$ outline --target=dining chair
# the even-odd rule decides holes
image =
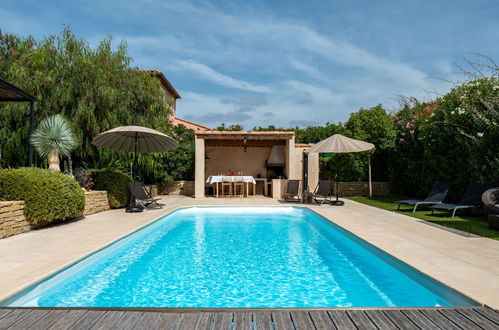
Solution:
[[[221,187],[222,188],[221,195],[222,197],[227,196],[232,197],[232,182],[231,177],[227,176],[223,176],[222,178]],[[225,187],[228,187],[228,195],[226,195],[225,191],[226,191]]]
[[[234,178],[234,195],[238,197],[244,197],[244,178],[241,176],[237,176],[235,177]],[[240,192],[238,195],[238,187]]]

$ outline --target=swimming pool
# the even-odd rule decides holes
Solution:
[[[470,306],[476,303],[381,251],[307,208],[293,207],[192,207],[175,211],[60,272],[3,303],[8,306],[85,307],[309,307]]]

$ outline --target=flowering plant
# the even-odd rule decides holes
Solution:
[[[414,135],[416,131],[415,128],[415,116],[413,116],[409,118],[411,119],[404,119],[400,118],[396,119],[395,126],[398,133],[397,137],[397,141],[399,144],[405,142],[407,138],[412,137],[410,138],[414,138]]]

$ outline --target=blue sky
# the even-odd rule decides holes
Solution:
[[[0,10],[0,28],[5,32],[40,37],[59,32],[64,24],[69,24],[76,34],[94,45],[106,35],[112,35],[117,42],[125,40],[136,67],[162,71],[183,97],[177,103],[177,116],[212,127],[222,122],[229,124],[240,123],[248,129],[258,125],[299,126],[316,125],[331,122],[346,121],[351,112],[381,103],[391,110],[396,109],[398,95],[414,96],[428,101],[452,86],[436,77],[456,79],[448,74],[457,70],[453,63],[463,64],[462,57],[469,57],[474,51],[499,60],[499,6],[498,0],[468,1],[423,1],[407,0],[367,1],[353,0],[331,1],[182,1],[154,0],[114,1],[17,1],[3,1]]]

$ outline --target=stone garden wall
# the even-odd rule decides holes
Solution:
[[[26,218],[24,211],[25,201],[2,201],[0,204],[0,238],[3,238],[22,233],[26,232],[31,230],[31,224]]]
[[[369,196],[369,182],[339,182],[339,195],[347,197],[352,196]],[[390,184],[387,182],[372,182],[372,196],[385,196],[390,194],[391,190]],[[336,195],[336,183],[333,187],[333,194]]]
[[[194,194],[194,181],[186,181],[182,180],[184,181],[175,181],[169,184],[164,186],[156,187],[156,191],[155,189],[156,194],[165,195],[184,195],[193,196]]]
[[[158,195],[187,195],[191,196],[194,195],[194,181],[176,181],[164,186],[160,186],[150,185],[145,188],[154,196]],[[341,196],[369,196],[369,187],[368,182],[339,182],[339,191]],[[373,196],[385,196],[391,194],[391,188],[389,182],[372,182],[372,188]],[[272,197],[276,198],[280,198],[281,194],[285,188],[281,186],[281,190],[275,188],[276,194]],[[281,184],[281,181],[285,183],[288,180],[283,180],[273,183],[276,184]],[[333,189],[334,195],[336,192],[336,185],[334,185]]]
[[[109,210],[110,208],[106,191],[86,191],[85,194],[85,207],[83,215],[89,215],[97,213],[102,211]]]
[[[27,232],[34,228],[27,219],[24,212],[25,202],[23,201],[0,201],[0,239],[26,232]],[[107,191],[90,191],[85,193],[85,206],[84,215],[88,215],[93,214],[110,209],[107,197]]]

